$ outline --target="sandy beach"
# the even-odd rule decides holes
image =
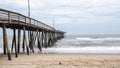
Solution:
[[[44,54],[37,53],[33,54],[30,54],[29,56],[25,54],[20,54],[18,58],[14,58],[16,57],[13,55],[12,56],[12,60],[10,61],[7,60],[7,56],[5,55],[0,55],[0,68],[120,68],[120,54]]]

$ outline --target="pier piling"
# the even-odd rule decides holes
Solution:
[[[7,49],[8,60],[11,60],[11,56],[10,51],[8,44],[8,38],[6,29],[6,25],[4,23],[3,28],[3,38],[4,40],[3,41],[5,48],[4,47],[5,51],[4,51],[5,53]]]
[[[18,29],[18,53],[20,53],[20,48],[21,36],[21,31],[22,30]]]

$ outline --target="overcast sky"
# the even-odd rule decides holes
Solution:
[[[120,0],[30,0],[31,8],[31,17],[41,21],[52,26],[53,26],[53,19],[55,23],[55,28],[62,30],[67,32],[67,34],[120,34]],[[2,8],[10,10],[21,13],[25,15],[27,15],[28,10],[27,9],[27,0],[0,0],[0,8]]]

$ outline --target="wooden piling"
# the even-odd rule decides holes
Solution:
[[[48,42],[47,44],[50,48],[50,32],[48,32]]]
[[[6,54],[6,46],[4,44],[3,49],[4,54]]]
[[[41,48],[40,40],[41,42],[43,41],[39,39],[41,39],[40,35],[40,31],[37,30],[37,39],[38,45],[37,43],[38,46],[38,48],[41,52],[42,50],[42,46]]]
[[[29,42],[28,47],[29,47],[31,52],[31,49],[33,53],[32,46],[32,36],[33,34],[31,28],[29,28],[28,31],[28,44]],[[31,23],[31,18],[29,21],[30,25]]]
[[[3,25],[3,40],[4,38],[3,42],[6,49],[7,50],[8,60],[11,60],[11,56],[10,51],[8,44],[8,38],[6,29],[6,25]]]
[[[18,57],[17,50],[16,37],[16,29],[13,29],[13,36],[12,47],[11,51],[13,54],[13,48],[15,48],[15,56]]]
[[[21,31],[22,30],[18,29],[18,53],[20,53],[20,48],[21,36]]]
[[[42,30],[41,39],[42,39],[41,43],[42,41],[42,46],[44,46],[44,30]]]
[[[29,50],[27,40],[26,35],[26,31],[25,26],[23,26],[24,36],[24,40],[26,44],[27,55],[29,55]]]
[[[44,36],[45,40],[44,38],[45,43],[44,41],[45,47],[46,49],[47,47],[47,32],[44,32],[44,33],[45,38]]]
[[[16,37],[16,30],[14,28],[14,32],[15,40],[15,54],[17,58],[18,56],[17,52],[17,48]]]
[[[25,42],[24,33],[24,29],[23,32],[23,39],[22,42],[23,40],[22,45],[23,52],[25,52]]]

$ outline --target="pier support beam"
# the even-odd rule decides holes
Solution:
[[[42,50],[41,44],[40,44],[42,41],[40,40],[42,38],[40,37],[40,33],[37,28],[37,43],[38,43],[37,45],[38,45],[38,48],[40,50],[40,53]],[[41,42],[40,42],[41,41]]]
[[[45,47],[46,49],[47,47],[47,32],[45,30],[44,34],[45,38],[44,36],[45,40],[44,38],[45,43],[44,41]]]
[[[34,47],[36,42],[37,36],[37,32],[35,31],[31,31],[30,36],[29,45],[30,49],[34,54]]]
[[[42,39],[41,43],[42,41],[42,46],[44,46],[44,30],[42,30],[41,39]]]
[[[6,49],[5,50],[7,49],[8,60],[11,60],[11,56],[8,44],[8,38],[6,29],[6,25],[3,25],[3,38],[4,38],[3,42]]]
[[[48,37],[48,47],[49,47],[53,46],[52,41],[51,31],[50,33],[49,31],[48,35],[49,39]]]
[[[6,47],[5,44],[3,45],[3,52],[4,52],[4,54],[6,54]],[[4,36],[3,36],[4,37]],[[4,43],[4,42],[3,42]]]
[[[22,42],[23,40],[22,45],[23,52],[25,52],[25,40],[24,33],[24,29],[23,32],[23,39]]]
[[[17,58],[18,56],[17,51],[18,53],[17,49],[16,38],[16,29],[13,29],[13,36],[12,47],[11,51],[13,54],[13,48],[15,48],[15,54]]]
[[[22,30],[18,29],[18,53],[20,53],[20,44],[21,40],[20,42],[21,36],[21,31]]]
[[[27,55],[29,55],[29,50],[27,40],[26,35],[26,31],[25,26],[23,26],[23,30],[24,36],[23,34],[24,40],[25,45],[26,44]]]

